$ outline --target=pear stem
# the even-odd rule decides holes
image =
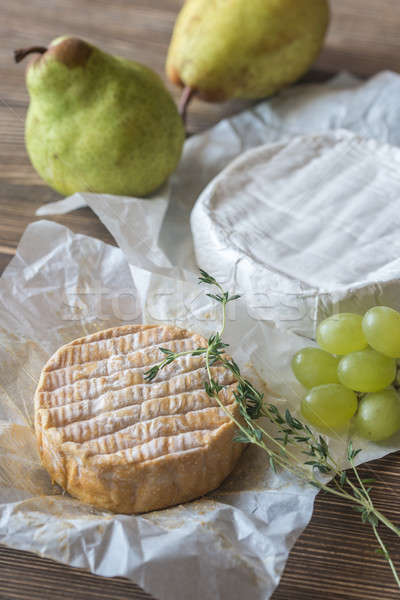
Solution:
[[[184,124],[186,124],[187,114],[187,109],[189,104],[196,92],[196,90],[189,86],[185,86],[182,93],[179,103],[178,110]]]
[[[37,53],[44,54],[47,50],[47,48],[43,46],[34,46],[24,49],[18,49],[14,51],[14,58],[16,63],[18,63],[22,61],[26,56],[32,53]]]

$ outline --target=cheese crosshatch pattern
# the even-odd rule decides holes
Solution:
[[[128,325],[99,332],[76,340],[60,348],[44,367],[35,396],[35,426],[42,462],[54,480],[72,495],[89,504],[121,513],[141,513],[181,503],[196,498],[216,488],[231,471],[244,446],[233,441],[235,426],[217,403],[206,394],[204,387],[207,377],[203,356],[185,355],[163,368],[150,383],[145,380],[145,372],[165,358],[159,347],[167,348],[176,353],[208,345],[206,340],[199,335],[174,326]],[[238,418],[238,411],[233,394],[236,384],[231,374],[223,366],[213,366],[211,375],[224,387],[219,396],[223,402]]]

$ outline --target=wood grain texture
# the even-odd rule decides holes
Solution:
[[[110,52],[145,62],[162,75],[166,52],[174,20],[183,0],[39,0],[1,0],[0,28],[0,273],[6,267],[26,226],[35,219],[35,211],[42,204],[56,199],[60,196],[43,184],[30,165],[24,146],[24,120],[28,99],[24,83],[24,66],[12,64],[12,51],[17,47],[47,43],[59,34],[71,33],[88,39]],[[289,559],[280,586],[273,596],[274,600],[317,600],[323,595],[326,600],[391,600],[399,596],[385,562],[374,554],[375,543],[373,535],[350,508],[335,498],[319,495],[316,501],[314,514],[310,525],[300,537]],[[332,21],[325,48],[308,80],[322,79],[344,68],[365,77],[383,69],[400,70],[400,2],[395,0],[332,0]],[[97,600],[151,599],[148,595],[132,583],[122,579],[105,579],[26,553],[0,546],[0,598],[10,600],[52,599]],[[375,503],[395,522],[400,523],[400,467],[398,453],[363,467],[362,471],[370,476],[371,469],[379,479],[374,492]],[[200,131],[226,116],[244,108],[248,103],[239,102],[211,105],[195,100],[191,108],[189,124],[191,131]],[[53,219],[76,231],[114,243],[110,235],[89,209],[82,209],[72,214]],[[400,547],[393,535],[382,532],[396,561],[400,567]],[[177,90],[170,88],[177,99]]]

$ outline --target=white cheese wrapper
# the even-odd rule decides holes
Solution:
[[[400,77],[386,72],[365,83],[343,75],[326,85],[303,86],[289,91],[188,140],[179,170],[152,201],[82,193],[41,209],[41,214],[61,213],[89,204],[114,236],[120,248],[113,248],[91,238],[72,234],[67,228],[43,221],[28,227],[15,256],[0,281],[0,542],[37,553],[108,576],[128,576],[160,600],[183,600],[268,599],[279,582],[289,551],[311,517],[315,491],[284,474],[273,474],[263,454],[248,447],[236,469],[220,489],[195,502],[142,516],[121,516],[99,512],[63,494],[54,487],[39,462],[32,426],[33,394],[41,367],[56,347],[88,332],[126,322],[163,322],[186,326],[206,335],[218,326],[218,314],[197,283],[197,266],[189,220],[194,202],[208,183],[232,160],[250,148],[304,134],[343,127],[394,144],[400,143],[399,110]],[[265,390],[266,396],[283,408],[290,407],[296,415],[303,391],[289,370],[292,354],[310,340],[256,319],[247,297],[229,306],[227,339],[246,374]],[[384,445],[353,442],[364,449],[357,457],[360,462],[379,457],[400,447],[399,436]],[[344,460],[347,435],[329,442],[339,462]],[[380,302],[392,303],[393,298],[382,294]]]

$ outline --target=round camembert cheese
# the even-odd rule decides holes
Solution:
[[[43,369],[35,397],[35,426],[42,462],[53,480],[72,495],[87,503],[119,513],[138,513],[159,509],[194,499],[217,487],[232,470],[244,446],[233,441],[235,426],[222,409],[204,390],[204,382],[208,380],[203,357],[187,355],[179,358],[159,372],[152,382],[145,381],[144,373],[165,358],[160,347],[179,352],[206,346],[206,340],[199,335],[174,326],[127,325],[96,333],[76,340],[60,348],[50,359]],[[224,387],[220,394],[221,401],[238,417],[238,409],[233,395],[236,385],[231,374],[223,366],[213,366],[211,375]]]

